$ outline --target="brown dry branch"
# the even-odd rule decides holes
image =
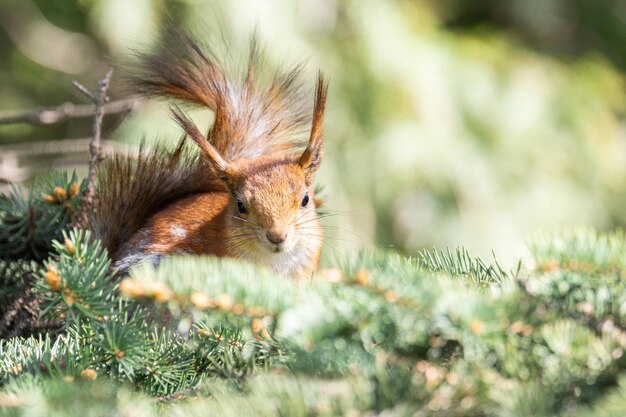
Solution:
[[[9,338],[16,337],[26,337],[40,331],[59,329],[63,323],[57,322],[47,322],[39,320],[40,305],[40,301],[32,288],[35,278],[32,273],[27,273],[17,295],[13,298],[8,299],[4,301],[10,304],[4,315],[0,318],[0,336]]]
[[[78,105],[68,102],[57,106],[21,113],[4,115],[0,114],[0,125],[20,124],[39,125],[46,125],[60,123],[69,119],[86,117],[92,115],[94,111],[92,104]],[[110,114],[127,113],[132,111],[140,105],[141,99],[133,97],[106,103],[103,108],[103,113]]]
[[[71,171],[79,166],[83,166],[89,158],[89,154],[87,150],[92,139],[90,138],[50,140],[7,145],[0,145],[0,194],[7,194],[11,192],[11,184],[22,183],[36,175],[51,170],[64,170]],[[101,143],[101,153],[104,157],[115,154],[137,155],[138,148],[134,146],[103,139]]]

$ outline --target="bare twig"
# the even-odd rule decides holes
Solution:
[[[95,102],[96,100],[97,102],[97,97],[93,95],[90,91],[79,82],[77,81],[72,81],[73,86],[86,97],[90,100]],[[108,76],[111,71],[110,69],[106,76]],[[100,87],[100,83],[99,81],[98,87]],[[105,75],[105,79],[107,78]]]
[[[0,194],[10,193],[11,188],[9,184],[22,183],[40,173],[53,169],[71,171],[79,166],[85,165],[89,158],[89,145],[92,138],[53,140],[7,145],[0,145]],[[136,155],[138,151],[138,146],[127,145],[111,140],[107,140],[103,137],[101,144],[101,155],[105,157],[116,154]]]
[[[49,155],[57,156],[61,149],[64,154],[69,153],[81,154],[86,151],[92,139],[90,136],[85,138],[65,139],[47,139],[33,142],[9,144],[7,145],[0,145],[0,166],[2,163],[2,157],[8,156],[23,157],[21,156],[30,157],[37,159]],[[132,145],[126,145],[112,140],[102,139],[101,144],[103,152],[110,154],[117,152],[130,152],[136,147]],[[91,112],[93,115],[93,104]]]
[[[93,104],[77,105],[68,102],[58,106],[23,113],[4,115],[0,114],[0,125],[19,124],[41,125],[56,124],[72,118],[79,118],[93,115]],[[126,98],[128,99],[117,100],[106,104],[103,109],[103,113],[110,114],[125,113],[133,110],[138,107],[141,101],[139,98]]]
[[[78,219],[79,223],[84,225],[88,224],[89,212],[93,206],[95,197],[95,182],[97,165],[100,159],[101,143],[101,130],[104,113],[103,109],[106,102],[108,101],[107,92],[114,69],[110,69],[102,80],[98,81],[97,91],[92,94],[83,86],[76,81],[72,84],[88,97],[92,98],[95,105],[93,124],[93,137],[90,146],[90,155],[91,155],[86,189],[82,199]]]

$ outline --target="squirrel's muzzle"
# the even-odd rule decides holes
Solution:
[[[286,240],[287,236],[287,232],[283,230],[270,230],[266,232],[266,237],[269,242],[273,244],[280,244],[284,242]]]

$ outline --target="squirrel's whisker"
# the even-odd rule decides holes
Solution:
[[[252,224],[257,227],[259,227],[259,225],[255,222],[252,221],[248,219],[244,219],[240,217],[236,216],[232,216],[232,218],[238,220],[243,221],[243,222]]]
[[[321,220],[321,219],[331,217],[335,215],[323,215],[321,216],[317,216],[311,219],[310,219],[297,223],[296,226],[300,226],[311,222],[315,222]]]

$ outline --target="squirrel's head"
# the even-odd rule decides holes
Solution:
[[[322,149],[317,149],[316,162],[301,163],[300,158],[294,155],[279,157],[269,156],[238,161],[232,164],[225,181],[233,196],[231,211],[232,224],[235,226],[230,237],[234,245],[240,245],[242,250],[257,250],[270,253],[289,252],[302,240],[315,234],[313,221],[317,220],[313,192],[313,176],[319,164]]]
[[[317,86],[310,137],[306,148],[302,153],[282,155],[266,155],[250,159],[242,159],[230,162],[225,160],[198,129],[192,121],[179,110],[172,110],[176,120],[201,149],[215,171],[232,194],[231,220],[234,227],[230,237],[232,246],[238,247],[242,251],[253,250],[272,253],[288,252],[298,245],[301,241],[322,239],[318,229],[313,192],[314,175],[320,165],[323,151],[322,129],[327,89],[320,75]]]

